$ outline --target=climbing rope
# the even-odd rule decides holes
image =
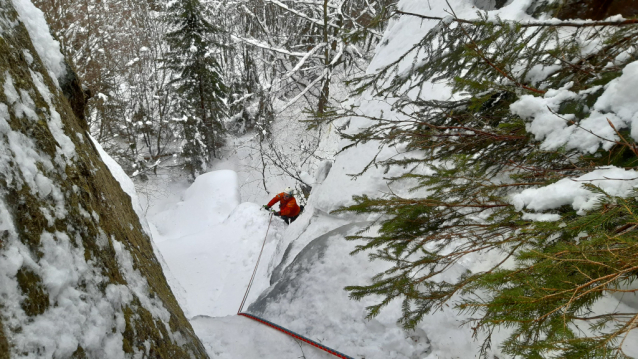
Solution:
[[[270,214],[268,227],[266,233],[258,259],[251,278],[244,296],[240,306],[238,310],[238,314],[240,314],[242,310],[254,280],[263,251],[266,242],[267,236],[271,223],[273,215],[273,213],[271,210]]]
[[[268,226],[262,247],[254,270],[241,304],[237,314],[254,320],[259,322],[284,333],[296,339],[300,340],[337,357],[344,359],[355,359],[305,337],[296,333],[276,324],[248,313],[241,313],[254,280],[256,273],[263,251],[274,212],[271,211]]]
[[[297,339],[307,343],[313,346],[329,353],[339,358],[346,359],[355,359],[351,357],[330,348],[314,341],[296,333],[278,325],[266,320],[250,314],[246,313],[239,313],[238,315],[246,317],[257,321],[273,328]]]

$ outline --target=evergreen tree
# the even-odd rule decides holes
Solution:
[[[222,31],[206,20],[207,11],[198,0],[178,0],[171,3],[166,12],[165,18],[173,30],[165,36],[170,48],[165,60],[167,67],[175,71],[173,83],[180,98],[180,111],[183,117],[184,135],[185,142],[183,152],[187,168],[193,178],[204,171],[208,162],[217,155],[217,150],[223,143],[223,135],[225,131],[222,121],[226,111],[225,98],[227,90],[221,75],[220,65],[216,58],[215,50],[222,46],[215,39]]]
[[[605,85],[622,74],[625,66],[635,60],[638,28],[630,22],[611,27],[542,23],[530,25],[489,21],[486,17],[473,22],[457,19],[443,21],[397,61],[360,81],[359,92],[370,91],[389,100],[401,118],[374,117],[368,127],[354,134],[342,134],[355,145],[375,140],[386,146],[401,146],[408,150],[403,157],[372,161],[368,166],[403,167],[403,174],[390,179],[394,182],[409,181],[414,196],[354,197],[355,204],[339,211],[382,214],[377,236],[356,235],[349,239],[366,240],[356,251],[370,251],[371,258],[385,260],[395,265],[374,277],[372,284],[347,287],[354,299],[380,294],[382,301],[368,308],[371,318],[393,299],[403,299],[402,326],[413,329],[424,316],[454,300],[458,309],[478,316],[473,323],[488,334],[484,349],[490,346],[490,334],[501,325],[512,329],[512,335],[501,345],[505,353],[526,358],[557,357],[625,357],[620,347],[624,336],[635,327],[638,313],[592,313],[593,304],[608,293],[637,292],[625,286],[638,278],[638,239],[635,198],[614,197],[591,185],[587,188],[601,197],[598,205],[583,216],[568,205],[546,211],[557,221],[536,222],[511,203],[510,196],[525,189],[543,187],[564,178],[574,178],[606,164],[635,169],[638,151],[626,128],[617,130],[617,139],[609,138],[610,145],[599,148],[593,156],[565,146],[555,149],[544,148],[526,126],[526,119],[513,112],[510,106],[523,96],[543,97],[549,90],[569,87],[580,96],[564,100],[554,115],[576,128],[589,116]],[[499,253],[503,261],[482,272],[466,273],[453,280],[442,280],[438,276],[473,254]],[[432,101],[420,98],[424,83],[434,79],[448,81],[457,93],[465,94],[460,100]],[[420,59],[407,70],[399,71],[400,64],[417,53]],[[540,69],[551,69],[542,80],[529,75]]]
[[[143,179],[149,171],[154,171],[166,165],[173,165],[181,160],[172,156],[176,151],[182,152],[183,125],[174,119],[179,117],[175,103],[177,99],[169,83],[173,71],[159,65],[167,50],[165,35],[168,31],[168,25],[161,15],[165,13],[166,2],[151,0],[88,0],[84,1],[64,0],[35,0],[34,4],[44,12],[53,33],[60,42],[69,63],[77,72],[83,84],[94,96],[87,101],[86,118],[92,135],[129,175]]]

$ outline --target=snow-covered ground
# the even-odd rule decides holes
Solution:
[[[212,172],[200,176],[186,192],[184,200],[173,207],[150,218],[156,242],[171,270],[187,293],[186,302],[186,310],[189,316],[202,315],[220,317],[236,313],[253,270],[268,228],[269,214],[254,203],[240,203],[237,193],[237,178],[235,172],[225,170]],[[267,259],[275,257],[276,253],[283,252],[282,236],[284,223],[276,220],[271,226],[264,250],[264,261],[261,266],[252,293],[254,297],[268,286],[267,269],[273,266]]]

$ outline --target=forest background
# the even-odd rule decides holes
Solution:
[[[329,108],[330,89],[335,77],[344,78],[361,72],[380,38],[393,7],[394,1],[251,1],[229,2],[188,0],[184,1],[139,1],[117,0],[55,1],[35,0],[35,4],[43,10],[69,64],[76,70],[89,97],[85,114],[92,134],[132,177],[144,177],[162,167],[184,167],[193,177],[203,172],[213,159],[221,157],[217,150],[224,145],[226,134],[238,136],[251,131],[258,136],[252,145],[261,150],[263,166],[274,164],[303,184],[298,168],[314,154],[319,142],[316,132],[309,140],[291,140],[301,155],[292,159],[273,143],[271,124],[275,116],[290,115],[289,108],[307,109],[321,116]],[[295,121],[309,117],[303,114],[289,120]]]

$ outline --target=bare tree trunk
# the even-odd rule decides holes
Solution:
[[[324,59],[325,71],[332,71],[329,69],[330,63],[330,52],[331,48],[328,45],[329,38],[328,13],[328,0],[324,0],[323,7],[323,41],[326,45],[324,49]],[[327,107],[329,97],[330,77],[327,73],[325,77],[324,75],[323,86],[319,98],[318,107],[317,111],[319,115],[323,115]]]
[[[202,112],[201,116],[202,122],[207,129],[206,134],[205,132],[206,140],[207,151],[209,154],[212,149],[212,154],[213,158],[216,158],[215,140],[214,136],[212,122],[210,124],[206,114],[206,110],[204,94],[203,83],[200,75],[198,78],[198,83],[200,99],[200,105]],[[207,156],[209,161],[211,160],[210,156]]]

